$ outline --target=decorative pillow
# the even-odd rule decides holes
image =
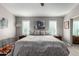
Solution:
[[[0,48],[0,54],[3,54],[3,48]]]
[[[1,48],[0,49],[0,53],[7,54],[10,52],[13,47],[13,45],[9,44],[7,44]]]

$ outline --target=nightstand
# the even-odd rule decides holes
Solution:
[[[62,36],[54,36],[54,37],[60,39],[58,40],[62,40]]]

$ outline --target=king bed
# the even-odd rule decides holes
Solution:
[[[17,41],[16,40],[15,46],[11,54],[11,55],[16,56],[68,56],[69,55],[69,51],[64,43],[65,42],[63,42],[52,36],[45,36],[47,35],[43,36],[30,36],[32,35],[28,36],[24,38]]]

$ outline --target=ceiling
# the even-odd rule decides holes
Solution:
[[[45,3],[43,7],[39,4],[41,3],[2,3],[3,8],[4,7],[9,11],[16,16],[64,16],[71,11],[74,7],[75,5],[76,7],[76,3]]]

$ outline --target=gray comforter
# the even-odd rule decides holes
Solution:
[[[69,54],[69,52],[66,46],[64,46],[66,45],[59,41],[18,41],[15,43],[15,47],[13,52],[12,53],[13,56],[68,56]]]

